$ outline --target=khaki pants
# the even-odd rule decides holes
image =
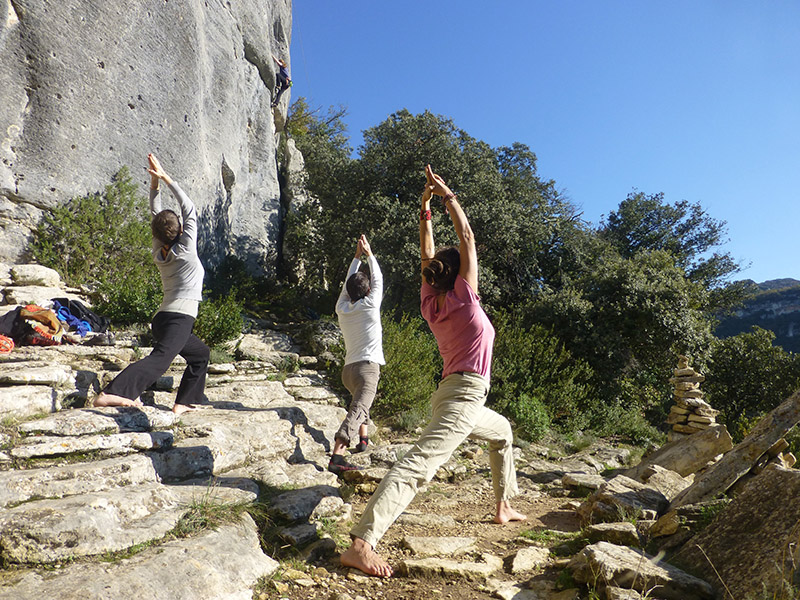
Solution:
[[[476,373],[450,374],[443,380],[431,399],[432,419],[415,444],[402,459],[397,462],[383,479],[367,505],[359,523],[350,531],[351,535],[361,538],[374,547],[389,527],[415,497],[419,486],[430,481],[437,471],[467,437],[489,441],[490,461],[494,491],[497,502],[508,500],[518,493],[512,450],[512,434],[509,422],[502,416],[484,406],[489,387],[487,380]]]
[[[368,424],[369,418],[369,411],[376,394],[380,373],[380,364],[369,361],[360,361],[343,366],[342,381],[352,396],[347,415],[334,437],[334,439],[349,445],[352,441],[359,439],[358,431],[362,424]]]

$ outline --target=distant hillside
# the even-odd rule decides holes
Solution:
[[[715,332],[718,337],[724,338],[748,331],[754,325],[774,332],[776,336],[775,343],[792,352],[800,352],[800,281],[789,278],[783,278],[756,284],[760,291],[732,316],[723,318]]]

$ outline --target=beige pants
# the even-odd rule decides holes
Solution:
[[[508,500],[518,493],[512,450],[512,432],[508,420],[484,406],[489,387],[487,380],[476,373],[450,374],[443,380],[431,399],[432,419],[416,443],[401,460],[396,463],[383,479],[367,505],[359,522],[350,532],[352,536],[359,537],[374,547],[390,526],[414,498],[420,485],[427,483],[467,437],[489,441],[490,461],[494,492],[497,502]]]

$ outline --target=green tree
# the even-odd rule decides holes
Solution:
[[[56,269],[68,285],[93,287],[97,294],[97,310],[117,323],[147,322],[158,307],[161,295],[160,281],[151,257],[150,215],[147,200],[141,196],[126,167],[122,167],[104,191],[77,197],[45,214],[36,231],[29,252],[38,263]]]
[[[563,288],[543,293],[534,306],[534,313],[542,322],[551,324],[573,354],[587,361],[602,379],[612,380],[632,369],[647,365],[671,365],[678,353],[698,354],[709,345],[711,321],[704,309],[707,290],[701,285],[687,280],[667,251],[642,251],[627,260],[609,247],[595,257],[593,269],[574,274]]]
[[[308,165],[324,157],[323,163],[309,170],[309,187],[315,196],[291,224],[302,238],[302,260],[313,266],[314,271],[303,283],[309,291],[327,292],[329,303],[348,265],[354,240],[363,232],[369,237],[381,264],[387,284],[384,307],[400,312],[417,310],[419,281],[418,212],[425,163],[433,164],[456,191],[470,219],[478,243],[482,299],[489,305],[526,300],[541,287],[542,281],[572,261],[569,237],[585,229],[572,205],[558,194],[552,181],[541,181],[536,170],[536,156],[522,143],[495,150],[458,129],[451,120],[426,112],[416,116],[403,109],[364,133],[364,142],[354,160],[331,160],[331,153],[312,153],[305,157]],[[452,225],[439,206],[434,206],[434,236],[439,246],[458,243]],[[340,147],[328,136],[321,139],[307,138],[309,144]]]
[[[708,393],[708,401],[721,412],[720,418],[727,426],[735,440],[739,441],[751,421],[774,408],[800,387],[800,360],[797,355],[787,352],[780,347],[773,345],[774,333],[754,326],[750,332],[715,341],[712,347],[707,367],[706,380],[702,387]]]
[[[600,235],[609,242],[625,257],[631,257],[643,250],[665,250],[672,254],[689,279],[703,284],[709,288],[719,287],[729,277],[739,271],[740,267],[728,252],[713,251],[724,243],[727,228],[725,222],[711,218],[698,202],[692,204],[684,200],[671,204],[665,202],[663,193],[649,195],[637,192],[629,194],[616,211],[612,211],[599,228]]]

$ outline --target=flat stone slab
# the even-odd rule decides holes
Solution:
[[[290,393],[299,400],[314,401],[326,400],[330,398],[336,398],[336,395],[330,390],[326,388],[317,386],[308,386],[306,387],[295,387],[289,388]]]
[[[57,363],[27,362],[29,361],[15,362],[4,361],[0,363],[0,385],[43,385],[67,388],[75,388],[75,372],[68,366]]]
[[[591,585],[603,585],[628,588],[641,592],[649,592],[651,597],[672,600],[712,600],[715,592],[708,583],[690,575],[667,563],[657,563],[654,558],[634,549],[605,542],[598,542],[583,549],[569,564],[574,580]]]
[[[201,478],[189,480],[168,485],[169,489],[184,506],[206,504],[218,505],[223,504],[247,504],[257,501],[260,492],[258,484],[250,478],[223,476],[221,477]]]
[[[324,432],[306,423],[293,422],[290,418],[283,418],[282,408],[271,410],[227,410],[207,409],[181,415],[180,440],[169,450],[153,457],[158,464],[157,471],[165,480],[179,480],[197,476],[212,474],[219,475],[245,465],[257,465],[263,461],[278,461],[283,464],[290,458],[300,463],[323,454],[332,443],[325,436]],[[295,413],[290,414],[299,419]]]
[[[144,455],[134,455],[129,457],[108,459],[83,463],[54,467],[20,470],[0,471],[0,508],[37,498],[56,498],[102,491],[113,488],[145,483],[157,483],[159,479],[152,461]]]
[[[162,410],[148,406],[143,407],[102,407],[62,411],[43,419],[20,424],[19,431],[31,434],[44,434],[54,436],[77,436],[104,433],[142,432],[167,429],[173,427],[178,417],[171,411]]]
[[[14,386],[0,387],[0,417],[10,417],[23,418],[45,413],[49,413],[59,410],[61,406],[60,397],[57,391],[47,386],[37,385],[27,385],[23,386],[15,385]]]
[[[421,557],[434,556],[458,556],[467,552],[473,551],[477,540],[473,537],[435,537],[405,536],[403,540],[403,545],[414,553],[413,554]]]
[[[122,550],[137,544],[160,538],[174,527],[183,512],[175,495],[164,485],[153,483],[114,490],[59,499],[28,502],[0,513],[0,552],[7,561],[14,563],[47,563],[66,559],[70,557],[93,555]]]
[[[548,548],[532,547],[519,549],[511,558],[509,570],[511,574],[517,574],[531,571],[547,565],[550,561],[550,552]]]
[[[618,545],[638,547],[641,545],[636,526],[633,523],[627,522],[607,523],[600,523],[587,526],[584,533],[591,543],[603,541]]]
[[[338,476],[324,469],[319,469],[313,464],[290,464],[281,459],[270,459],[272,460],[261,461],[254,465],[248,465],[226,473],[225,476],[247,476],[261,482],[265,485],[274,489],[287,488],[302,488],[323,485],[337,487]]]
[[[43,458],[90,452],[101,452],[106,456],[124,454],[145,450],[162,449],[171,446],[173,441],[173,432],[158,431],[150,433],[125,433],[106,435],[95,435],[76,437],[63,437],[39,436],[26,438],[27,444],[16,446],[9,451],[14,458]]]
[[[487,562],[480,563],[474,562],[460,562],[452,560],[437,558],[407,559],[400,562],[399,571],[404,575],[410,577],[424,577],[441,576],[449,578],[459,578],[471,581],[486,581],[489,577],[502,568],[502,559],[489,555],[483,555]]]
[[[597,474],[579,473],[565,473],[562,478],[562,484],[566,487],[572,489],[581,489],[596,490],[607,481],[605,478]]]
[[[425,513],[407,512],[402,513],[398,518],[397,522],[404,525],[411,526],[426,527],[455,528],[457,524],[454,518],[449,515]]]
[[[23,571],[0,584],[0,600],[42,600],[53,597],[54,590],[58,590],[58,600],[102,600],[171,598],[177,600],[252,600],[252,588],[260,577],[269,577],[280,565],[264,554],[260,547],[256,525],[248,515],[244,515],[241,523],[226,525],[189,538],[173,540],[152,548],[146,549],[132,557],[115,562],[74,563],[56,571]]]
[[[312,381],[309,377],[299,376],[293,377],[287,377],[283,382],[284,387],[286,388],[307,387],[312,385]]]
[[[2,291],[5,295],[5,304],[12,304],[21,305],[34,304],[39,305],[48,304],[52,298],[61,298],[65,297],[71,300],[82,300],[77,294],[69,293],[58,287],[53,287],[29,285],[5,287]]]

